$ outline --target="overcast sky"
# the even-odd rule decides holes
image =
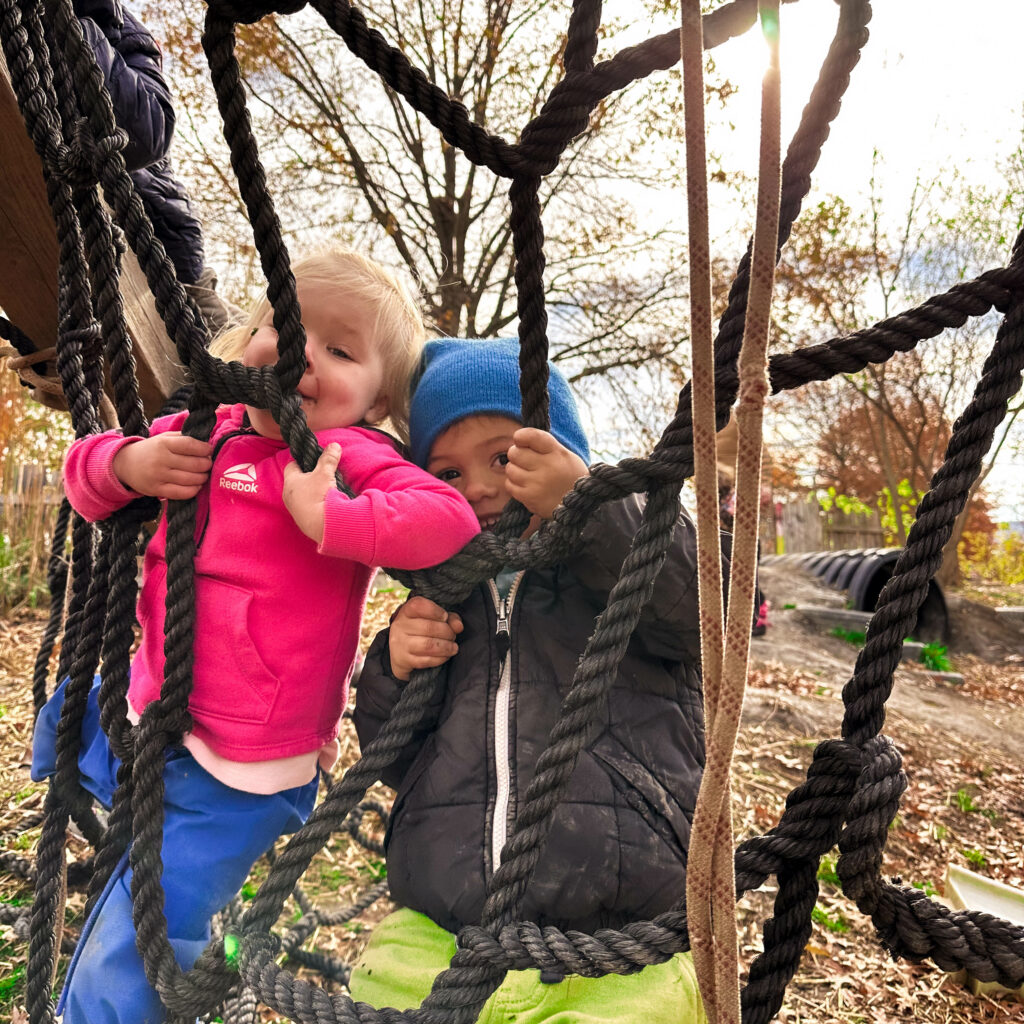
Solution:
[[[814,175],[815,190],[840,194],[852,204],[865,195],[871,178],[873,149],[880,153],[878,179],[889,210],[903,209],[916,178],[927,180],[951,167],[958,167],[972,183],[993,182],[993,162],[1013,152],[1021,143],[1024,126],[1024,79],[1018,50],[1024,37],[1024,4],[1016,0],[975,0],[969,5],[951,0],[880,0],[873,5],[870,36]],[[784,111],[783,140],[788,140],[796,126],[835,28],[837,7],[832,0],[804,0],[783,6],[781,13],[782,69]],[[708,144],[724,143],[731,156],[752,173],[756,172],[759,84],[765,48],[758,29],[713,51],[719,68],[741,87],[727,108],[737,132]],[[999,518],[1024,519],[1024,457],[1006,454],[989,483],[1000,504]]]
[[[872,149],[877,147],[885,161],[887,188],[910,188],[918,171],[924,176],[944,166],[970,164],[979,178],[987,174],[994,156],[1012,151],[1020,143],[1024,105],[1024,74],[1021,70],[1019,48],[1024,36],[1024,4],[1013,0],[975,0],[969,5],[951,0],[880,0],[874,4],[869,38],[815,175],[818,187],[846,196],[864,188],[870,177]],[[804,0],[783,6],[781,26],[785,139],[792,135],[835,28],[837,7],[832,0]],[[754,127],[758,120],[760,62],[764,46],[754,31],[713,51],[720,68],[741,85],[740,94],[730,103],[730,115]]]

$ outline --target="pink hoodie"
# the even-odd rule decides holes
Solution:
[[[336,489],[327,495],[323,544],[319,546],[299,530],[282,501],[283,473],[292,456],[283,442],[262,437],[243,425],[244,405],[220,406],[211,436],[215,458],[209,480],[198,495],[195,573],[196,615],[194,685],[190,706],[194,735],[220,757],[239,762],[267,761],[317,751],[337,735],[357,648],[361,618],[375,566],[415,569],[435,565],[455,553],[480,530],[474,512],[458,492],[405,460],[383,433],[359,426],[323,431],[316,436],[323,447],[335,440],[342,445],[340,472],[356,497],[351,500]],[[146,549],[138,613],[143,636],[132,666],[129,703],[136,715],[158,696],[163,677],[164,616],[167,580],[165,517]],[[116,478],[111,465],[118,449],[136,440],[113,431],[76,440],[63,467],[66,492],[73,507],[89,521],[101,520],[137,496]],[[181,429],[186,413],[156,419],[150,433]]]

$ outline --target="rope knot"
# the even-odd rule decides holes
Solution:
[[[846,895],[855,900],[862,911],[870,914],[877,902],[881,874],[882,856],[889,828],[897,813],[901,796],[907,786],[907,778],[902,769],[902,758],[896,745],[889,737],[878,735],[868,740],[862,747],[862,766],[847,816],[847,824],[838,845],[840,854],[836,869]]]
[[[744,890],[756,889],[771,875],[777,875],[784,870],[794,871],[801,864],[817,866],[820,858],[837,844],[855,792],[862,765],[862,753],[856,745],[844,740],[826,740],[816,746],[806,781],[794,789],[787,798],[785,810],[777,826],[767,834],[750,838],[737,851],[737,888]]]
[[[494,934],[494,930],[485,927],[468,925],[462,928],[458,934],[457,945],[464,963],[477,963],[505,971],[513,969],[515,965],[500,939]]]
[[[65,328],[61,330],[60,335],[61,346],[72,345],[79,347],[84,358],[96,358],[102,353],[102,332],[100,324],[94,320],[84,326]]]
[[[49,174],[73,187],[88,187],[98,183],[102,166],[112,154],[123,151],[128,143],[128,135],[122,128],[115,128],[111,134],[100,138],[95,138],[85,118],[79,118],[74,122],[70,142],[66,144],[48,142],[43,159]]]
[[[821,856],[834,846],[838,838],[843,821],[848,819],[862,764],[862,753],[856,745],[844,740],[827,740],[818,744],[807,772],[806,781],[792,791],[787,798],[785,811],[774,833],[788,840],[785,859],[791,866],[802,860],[812,861],[816,865]]]
[[[271,14],[289,15],[297,13],[306,6],[306,0],[262,0],[262,2],[251,0],[209,0],[210,13],[236,24],[252,24]]]
[[[22,386],[36,389],[49,394],[57,395],[62,394],[62,388],[58,379],[52,374],[47,374],[47,363],[56,357],[56,348],[52,347],[39,351],[22,354],[16,347],[2,346],[0,350],[0,357],[8,357],[8,368],[16,372]]]

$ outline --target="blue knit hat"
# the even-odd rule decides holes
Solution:
[[[447,338],[426,342],[422,356],[418,378],[414,380],[409,419],[412,457],[417,466],[425,466],[435,439],[455,422],[472,415],[502,415],[521,422],[519,344],[516,338],[489,340]],[[550,432],[566,447],[590,464],[589,446],[581,424],[575,401],[564,375],[549,362],[549,381]]]

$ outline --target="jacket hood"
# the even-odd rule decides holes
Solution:
[[[95,21],[109,38],[119,36],[124,24],[124,15],[121,3],[117,0],[73,0],[73,12],[79,18],[87,17]]]

